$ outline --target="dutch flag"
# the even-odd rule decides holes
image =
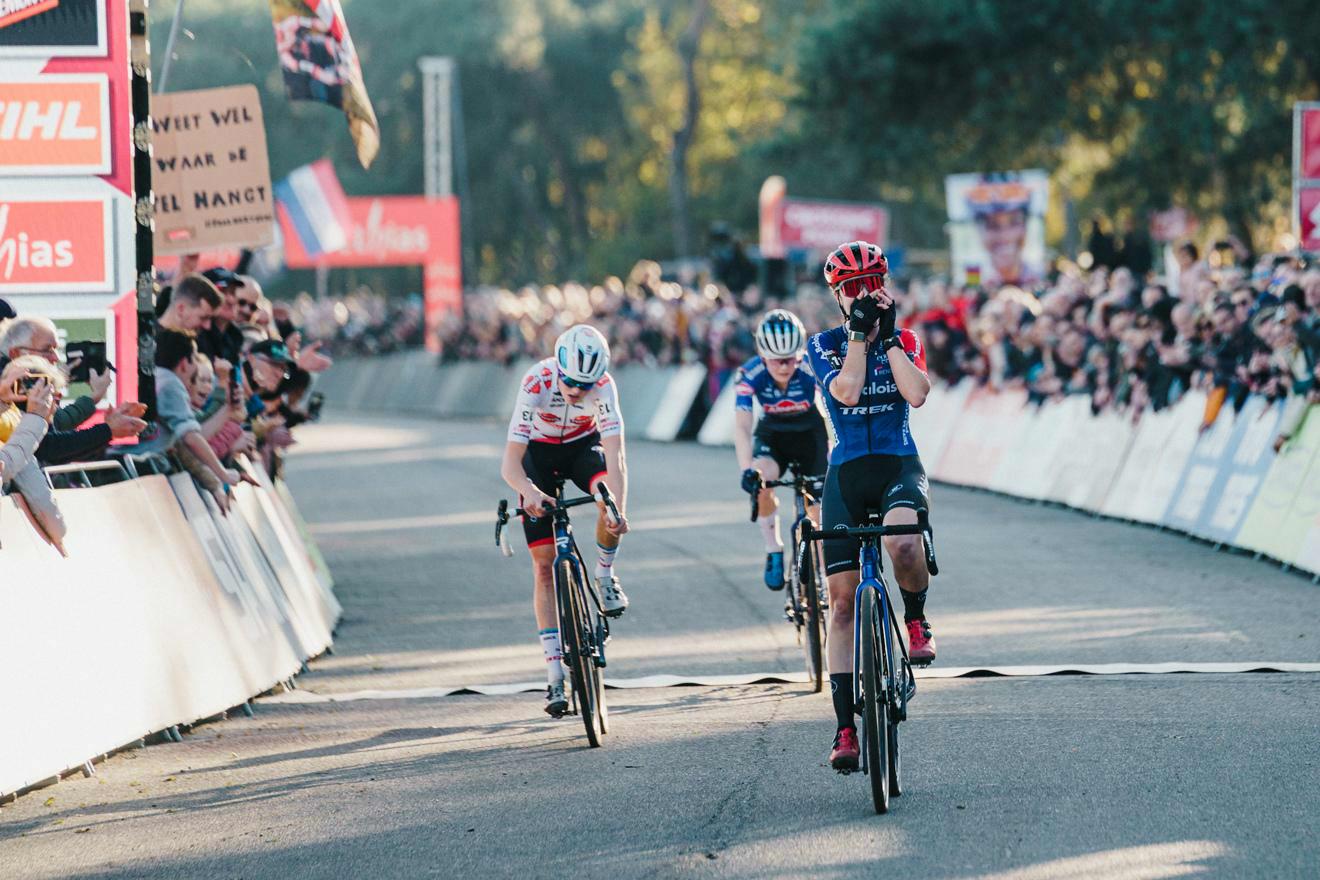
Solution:
[[[279,209],[287,222],[283,225],[296,234],[306,254],[313,257],[342,250],[347,246],[352,223],[348,202],[329,159],[323,159],[294,170],[289,176],[275,185],[274,190]]]

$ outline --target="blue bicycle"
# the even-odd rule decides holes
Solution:
[[[881,814],[888,813],[890,797],[902,795],[898,725],[907,718],[907,705],[917,691],[911,663],[888,592],[879,545],[881,537],[892,535],[922,535],[927,568],[932,575],[938,574],[932,534],[926,510],[918,511],[918,524],[883,526],[880,513],[869,513],[866,525],[823,532],[806,524],[807,540],[857,539],[860,543],[860,580],[854,598],[854,711],[863,715],[860,727],[861,771],[869,776],[875,810]]]

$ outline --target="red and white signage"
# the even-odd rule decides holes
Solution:
[[[46,75],[38,79],[0,79],[0,175],[61,175],[108,174],[111,169],[111,146],[109,116],[109,77],[103,74]]]
[[[1298,126],[1297,161],[1297,177],[1307,180],[1320,180],[1320,105],[1309,104],[1300,107],[1300,122]]]
[[[109,199],[79,199],[31,201],[0,199],[0,293],[56,292],[112,292],[111,207]]]
[[[886,246],[889,221],[888,211],[880,205],[844,202],[784,199],[780,240],[786,248],[804,248],[815,251],[828,251],[845,242],[857,240],[869,241],[882,247]]]
[[[356,197],[347,199],[352,221],[347,248],[313,258],[308,256],[291,228],[287,212],[281,207],[278,213],[285,244],[285,261],[288,268],[359,267],[398,265],[422,265],[424,278],[424,295],[428,345],[434,346],[434,332],[445,313],[462,310],[459,202],[453,197],[433,199],[420,196],[391,197]]]
[[[1303,184],[1298,186],[1297,200],[1298,210],[1298,225],[1301,249],[1307,251],[1320,252],[1320,183],[1316,184]]]

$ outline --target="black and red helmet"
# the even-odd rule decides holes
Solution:
[[[833,251],[827,259],[824,266],[824,276],[828,286],[834,291],[841,284],[852,279],[873,276],[880,276],[880,282],[889,270],[887,258],[880,247],[872,243],[864,241],[853,241],[841,245]]]

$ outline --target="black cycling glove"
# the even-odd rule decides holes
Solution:
[[[760,488],[761,480],[761,476],[759,470],[752,468],[748,468],[742,472],[741,479],[741,488],[746,492],[750,494],[755,493]]]
[[[888,307],[882,309],[878,318],[875,323],[879,330],[877,338],[882,340],[893,336],[896,331],[896,303],[891,303]]]
[[[867,334],[873,329],[884,311],[878,299],[873,296],[859,296],[853,303],[848,316],[848,327],[850,331]]]

